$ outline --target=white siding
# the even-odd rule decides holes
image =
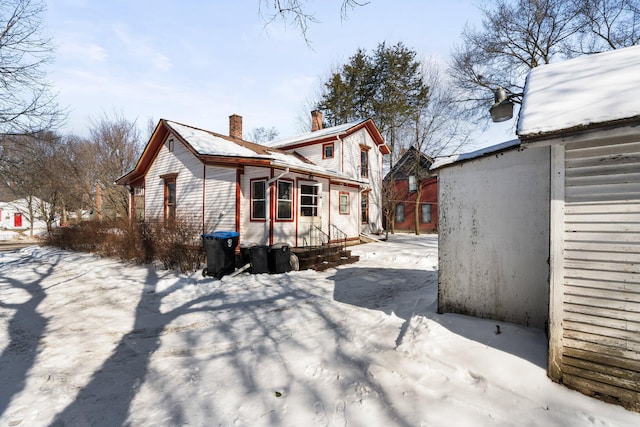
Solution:
[[[453,312],[544,328],[548,319],[549,269],[547,262],[549,254],[549,174],[550,162],[549,147],[523,149],[515,149],[446,167],[439,171],[439,291],[438,306],[439,312]]]
[[[609,396],[620,401],[624,406],[640,408],[640,141],[614,145],[610,142],[571,143],[565,147],[564,170],[565,174],[564,225],[560,236],[551,236],[563,240],[563,256],[561,282],[553,285],[562,287],[561,311],[562,321],[561,338],[554,341],[562,345],[559,364],[562,382],[589,394]]]
[[[336,171],[342,171],[342,166],[341,162],[342,154],[342,146],[343,144],[341,140],[336,139],[336,140],[328,142],[320,143],[298,148],[294,150],[287,150],[291,152],[295,151],[309,160],[314,163],[325,168]],[[325,159],[323,157],[323,145],[333,143],[334,147],[334,154],[333,158]]]
[[[334,225],[347,234],[347,238],[359,238],[360,234],[360,209],[359,200],[360,194],[358,188],[336,185],[332,186],[330,197],[331,199],[330,223]],[[349,194],[349,214],[347,215],[339,213],[339,196],[341,192],[345,192]]]
[[[204,228],[206,232],[219,231],[236,231],[236,169],[207,166],[206,171],[205,194],[205,226]]]
[[[203,202],[203,176],[204,166],[185,146],[176,140],[173,153],[168,150],[166,144],[163,145],[146,175],[145,184],[145,216],[146,220],[163,218],[164,212],[164,181],[159,176],[172,173],[177,173],[176,186],[176,214],[178,218],[189,220],[202,224]]]
[[[242,242],[250,242],[261,245],[265,245],[269,244],[269,224],[268,220],[264,221],[251,221],[250,215],[251,215],[250,209],[251,198],[250,183],[252,179],[261,178],[270,179],[270,169],[255,167],[245,167],[244,172],[241,176],[241,193],[240,220],[241,224],[240,231],[240,238]],[[267,190],[266,199],[267,211],[270,203],[269,198],[269,193]]]
[[[345,173],[351,177],[357,179],[363,179],[368,182],[371,190],[369,193],[369,222],[366,224],[361,224],[361,230],[368,233],[377,232],[382,230],[382,202],[383,156],[379,149],[367,131],[363,129],[345,138],[344,142],[345,152],[344,161]],[[369,161],[368,170],[368,178],[361,178],[361,146],[371,147],[368,151]],[[358,208],[358,220],[360,220],[360,208]]]

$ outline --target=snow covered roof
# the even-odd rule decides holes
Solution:
[[[207,131],[171,121],[165,120],[166,124],[196,151],[200,155],[226,156],[235,157],[254,157],[257,155],[268,155],[269,153],[265,147],[245,141],[217,134],[213,132]]]
[[[321,167],[296,154],[284,152],[278,149],[218,134],[171,121],[165,120],[166,124],[189,145],[198,155],[211,156],[234,157],[251,159],[268,160],[273,166],[288,167],[318,174],[328,175],[338,178],[353,180],[340,172]]]
[[[267,163],[273,167],[288,168],[306,173],[327,176],[337,179],[359,184],[366,182],[351,177],[339,171],[329,169],[315,164],[296,153],[285,152],[276,147],[269,147],[179,123],[163,119],[159,123],[151,139],[147,145],[134,170],[116,180],[116,184],[129,184],[143,177],[145,173],[166,135],[169,131],[176,135],[197,156],[202,158],[211,157],[235,159],[249,165],[253,160],[263,166]],[[282,141],[295,141],[300,142],[314,140],[336,134],[342,134],[359,125],[369,126],[370,119],[330,128],[303,135],[312,135],[306,138],[302,135]],[[380,136],[378,139],[383,147],[387,148]]]
[[[523,101],[516,133],[523,138],[531,137],[632,118],[640,117],[640,56],[640,46],[626,48],[577,58],[558,63],[540,66],[531,70],[526,81]]]
[[[348,123],[341,125],[325,128],[315,131],[301,134],[290,137],[272,141],[265,143],[265,145],[278,148],[314,140],[321,139],[344,133],[353,128],[367,121],[367,119],[363,119],[357,121]]]
[[[443,167],[485,156],[491,154],[520,146],[521,141],[519,139],[516,139],[508,141],[502,143],[487,147],[468,153],[452,155],[450,156],[436,157],[435,160],[430,169],[432,171]]]

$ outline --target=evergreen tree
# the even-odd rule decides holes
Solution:
[[[324,86],[321,100],[317,105],[318,109],[323,110],[326,121],[332,126],[363,118],[372,118],[385,138],[392,151],[391,164],[393,164],[395,153],[401,148],[397,142],[400,129],[417,116],[421,110],[425,108],[429,101],[429,88],[424,79],[422,65],[416,58],[416,52],[399,43],[390,47],[383,41],[371,55],[361,48],[339,69],[333,72]]]

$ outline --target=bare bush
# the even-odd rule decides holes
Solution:
[[[86,221],[72,226],[59,228],[49,235],[46,243],[62,249],[94,253],[101,256],[117,258],[121,260],[142,264],[159,260],[165,269],[179,269],[181,273],[188,273],[193,272],[200,268],[204,260],[204,253],[201,246],[200,236],[197,224],[183,220],[177,220],[166,224],[160,221],[154,222],[132,222],[126,219],[119,219],[108,221]]]

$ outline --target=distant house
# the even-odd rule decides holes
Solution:
[[[419,232],[432,232],[438,230],[438,210],[437,177],[428,171],[434,160],[420,152],[414,147],[410,147],[387,174],[383,180],[389,185],[385,195],[388,199],[389,205],[394,210],[392,220],[394,224],[384,224],[387,230],[415,232],[417,223]]]
[[[0,230],[22,231],[34,229],[35,230],[42,230],[46,229],[46,219],[43,214],[50,211],[48,203],[36,197],[29,199],[25,198],[13,200],[8,202],[0,202]]]
[[[329,237],[358,241],[362,232],[377,232],[382,229],[381,201],[382,159],[389,151],[374,123],[369,119],[330,128],[322,129],[321,115],[314,111],[312,132],[273,142],[268,147],[242,140],[242,116],[230,115],[229,136],[223,135],[167,120],[160,120],[135,169],[119,179],[116,183],[129,187],[131,196],[131,216],[142,220],[184,218],[200,224],[203,232],[220,231],[238,231],[241,240],[262,244],[287,243],[293,247],[316,246]]]
[[[455,158],[437,159],[434,168],[438,174],[440,195],[439,312],[452,311],[541,327],[548,321],[549,341],[548,374],[553,380],[590,395],[640,411],[640,209],[640,68],[640,47],[632,47],[535,68],[528,75],[517,128],[518,140]]]

